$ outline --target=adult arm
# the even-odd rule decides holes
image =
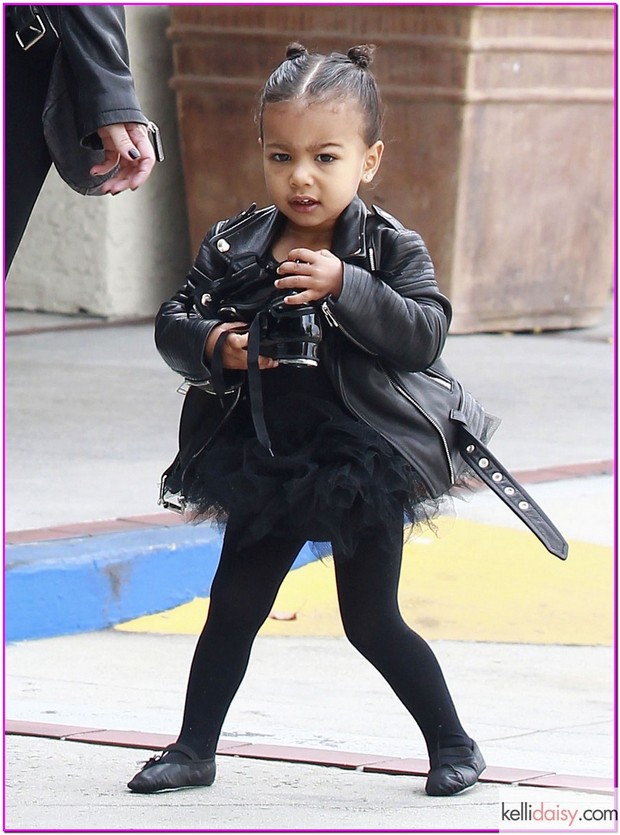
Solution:
[[[104,174],[120,162],[119,171],[103,185],[102,191],[115,194],[129,188],[134,190],[145,182],[154,166],[155,155],[146,130],[148,120],[141,111],[129,65],[129,54],[125,32],[125,14],[122,6],[97,5],[75,5],[71,6],[48,6],[46,9],[62,44],[65,76],[74,107],[78,132],[83,146],[105,150],[105,157],[102,163],[92,168],[90,173],[97,175]]]
[[[78,131],[84,145],[95,148],[103,147],[97,130],[108,125],[126,123],[148,124],[148,120],[142,112],[129,65],[129,53],[125,31],[125,15],[123,6],[99,5],[67,5],[45,7],[61,41],[66,64],[67,79],[76,114]]]

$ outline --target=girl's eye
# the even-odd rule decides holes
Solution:
[[[290,160],[290,155],[282,152],[277,152],[272,154],[271,159],[275,162],[286,162]]]
[[[330,163],[332,162],[336,159],[333,155],[325,153],[326,154],[320,154],[317,156],[317,160],[321,163]]]

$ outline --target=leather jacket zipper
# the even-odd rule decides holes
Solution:
[[[366,353],[376,357],[377,355],[359,342],[348,332],[344,329],[340,323],[336,320],[331,311],[326,300],[324,300],[320,307],[327,320],[328,324],[332,327],[340,329],[343,335],[347,337],[349,340]]]
[[[361,416],[357,410],[353,408],[346,394],[342,379],[342,376],[339,361],[336,361],[336,367],[338,378],[338,385],[342,399],[349,411],[359,420],[366,425],[373,429],[387,442],[392,446],[396,446],[396,444],[391,440],[379,429]],[[401,450],[401,454],[405,454]]]
[[[238,404],[241,393],[241,387],[239,386],[236,390],[236,395],[234,401],[211,433],[209,437],[191,457],[183,471],[185,471],[191,462],[195,460],[211,442],[216,435],[227,421]]]
[[[420,372],[425,374],[438,384],[451,391],[453,390],[453,384],[450,379],[434,369],[429,368],[422,372]]]
[[[160,492],[158,501],[158,505],[164,506],[166,509],[183,514],[187,506],[185,498],[180,492],[173,494],[166,491],[166,484],[167,478],[165,473],[160,484]],[[183,469],[181,476],[182,480],[189,466],[202,452],[211,442],[216,434],[228,420],[232,412],[237,405],[240,398],[241,391],[241,387],[236,388],[236,396],[234,401],[211,433],[208,439],[201,445],[197,451],[192,454],[189,460]],[[190,385],[187,380],[176,390],[180,393],[186,393],[188,389],[183,392],[183,385]]]
[[[406,453],[399,444],[385,434],[374,424],[365,419],[351,404],[346,394],[342,379],[342,376],[339,362],[337,360],[336,367],[338,378],[338,385],[341,397],[345,405],[354,416],[363,423],[375,431],[380,436],[392,447],[396,449],[402,456],[405,460],[409,460]]]
[[[451,484],[455,483],[455,475],[449,451],[447,440],[441,429],[429,414],[397,383],[394,380],[384,369],[384,372],[395,389],[411,403],[429,422],[434,427],[441,438],[449,470]],[[340,394],[347,408],[361,421],[372,428],[392,446],[399,449],[404,458],[408,460],[405,454],[392,439],[387,437],[376,425],[370,423],[361,416],[358,411],[353,408],[346,394],[342,379],[341,371],[339,362],[336,363]]]
[[[321,305],[321,309],[323,312],[328,322],[332,327],[339,328],[340,326],[330,310],[326,300],[324,300]]]
[[[455,475],[453,466],[449,451],[449,446],[446,438],[441,428],[422,406],[384,369],[384,371],[394,388],[418,410],[429,422],[435,428],[441,439],[449,469],[451,483],[455,483]]]

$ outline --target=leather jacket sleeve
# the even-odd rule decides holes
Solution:
[[[44,6],[46,12],[56,31],[62,45],[68,86],[74,105],[77,120],[78,132],[84,145],[94,148],[102,147],[96,132],[99,128],[116,123],[133,122],[147,124],[148,120],[141,111],[129,65],[129,55],[125,32],[125,15],[123,6],[101,5]]]
[[[183,287],[172,298],[161,305],[155,321],[155,340],[158,351],[166,363],[190,383],[198,384],[207,382],[210,378],[210,370],[206,363],[205,348],[206,342],[211,331],[216,325],[220,324],[219,320],[207,320],[194,309],[193,298],[196,284],[191,270]],[[207,249],[203,242],[198,259],[202,271],[209,275],[210,267]],[[212,236],[218,227],[217,223],[207,234],[205,242]]]
[[[327,304],[337,326],[333,328],[333,336],[349,339],[358,346],[396,368],[412,371],[427,369],[440,354],[445,341],[451,316],[451,308],[448,301],[439,291],[430,257],[422,240],[417,233],[401,228],[391,227],[379,220],[371,235],[372,247],[380,258],[380,270],[371,272],[354,256],[344,262],[343,288],[337,300],[328,299]],[[196,284],[191,270],[184,285],[170,300],[162,305],[156,319],[155,334],[157,348],[168,365],[192,384],[208,383],[210,373],[204,352],[207,337],[220,320],[206,320],[193,308],[193,296]],[[215,262],[214,248],[208,244],[214,234],[223,228],[220,222],[207,232],[194,266],[204,276],[215,277],[222,269]]]
[[[342,332],[363,348],[393,366],[410,371],[425,370],[435,361],[442,351],[451,318],[450,302],[440,293],[435,279],[433,266],[425,244],[417,233],[405,229],[399,230],[383,226],[375,234],[381,235],[377,242],[381,250],[381,268],[378,274],[356,265],[344,262],[343,287],[337,300],[328,299],[328,306]]]

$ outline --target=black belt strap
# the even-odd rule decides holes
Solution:
[[[462,457],[475,473],[525,524],[551,553],[563,560],[568,557],[568,544],[553,523],[540,507],[481,441],[472,434],[462,425],[459,434],[459,450]]]
[[[274,455],[265,421],[264,414],[261,374],[259,367],[261,312],[257,313],[250,326],[248,344],[248,384],[252,417],[257,439],[270,455]]]
[[[249,328],[248,347],[248,387],[250,402],[251,414],[257,438],[263,447],[273,456],[271,442],[265,422],[262,389],[261,374],[259,366],[261,313],[259,312],[254,318]],[[215,343],[211,359],[211,380],[214,392],[222,401],[226,391],[222,358],[222,350],[224,342],[232,329],[221,331]],[[241,329],[232,332],[245,332]]]
[[[214,392],[223,401],[226,389],[225,384],[222,357],[222,350],[224,342],[231,331],[228,329],[221,332],[217,338],[213,350],[211,360],[211,380]]]

